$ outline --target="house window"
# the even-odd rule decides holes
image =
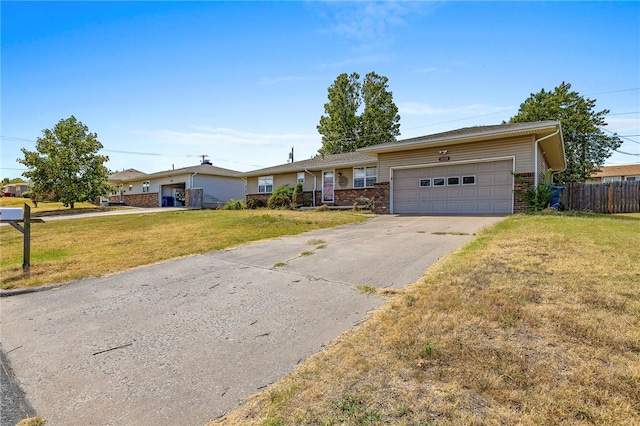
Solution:
[[[447,185],[450,186],[455,186],[460,185],[460,177],[448,177],[447,180]]]
[[[445,184],[445,178],[441,177],[443,178],[433,178],[433,183],[432,181],[433,186],[444,186]]]
[[[267,176],[263,177],[259,177],[258,180],[258,192],[261,193],[269,193],[273,192],[273,176]]]
[[[373,187],[377,180],[377,167],[366,167],[354,168],[353,187],[358,188]]]
[[[144,193],[148,193],[149,192],[150,182],[151,181],[144,181],[143,183],[143,187],[142,189]]]
[[[462,179],[462,185],[474,185],[475,183],[476,177],[474,176],[463,176]]]
[[[631,177],[626,177],[626,181],[629,182],[631,182],[640,181],[640,177],[638,176],[629,176]]]
[[[304,184],[305,180],[305,172],[298,172],[297,175],[297,183]]]
[[[431,179],[429,178],[422,178],[420,179],[419,180],[419,187],[430,187],[431,185]]]
[[[612,176],[610,177],[604,177],[603,180],[604,183],[617,182],[621,182],[621,180],[622,180],[620,176]]]

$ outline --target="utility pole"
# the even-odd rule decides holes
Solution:
[[[292,164],[294,161],[294,147],[291,147],[291,152],[289,154],[289,160]]]

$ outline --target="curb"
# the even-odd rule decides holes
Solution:
[[[62,284],[53,284],[53,285],[31,288],[22,288],[11,290],[0,290],[0,298],[8,297],[13,296],[44,291],[61,287],[64,285]]]

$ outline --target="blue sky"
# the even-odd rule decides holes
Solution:
[[[640,163],[640,2],[131,2],[1,2],[1,177],[18,177],[22,170],[20,148],[35,149],[35,139],[60,120],[73,115],[98,134],[112,171],[133,168],[147,173],[198,164],[198,155],[206,154],[214,165],[244,171],[285,163],[293,146],[296,160],[312,157],[322,144],[316,129],[330,85],[341,72],[362,74],[372,71],[387,77],[401,116],[401,139],[471,126],[497,124],[512,117],[529,94],[544,88],[550,90],[565,81],[584,96],[597,99],[597,109],[610,109],[607,129],[627,137],[620,150],[635,155],[614,154],[607,164]]]

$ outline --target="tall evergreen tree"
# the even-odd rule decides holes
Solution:
[[[350,152],[362,147],[396,140],[400,127],[398,109],[393,100],[392,92],[388,91],[388,79],[373,72],[367,74],[363,82],[360,81],[360,75],[355,72],[349,75],[345,73],[339,75],[334,82],[328,89],[328,101],[324,106],[325,114],[321,117],[317,130],[322,136],[322,146],[318,152],[322,154],[330,154]],[[360,108],[364,104],[363,112],[359,116]]]
[[[571,90],[571,84],[564,82],[552,91],[543,90],[529,96],[520,106],[518,113],[510,119],[511,123],[553,120],[561,122],[567,162],[567,167],[565,171],[558,174],[558,183],[579,182],[584,182],[597,170],[601,167],[614,150],[621,146],[622,142],[616,135],[609,136],[600,128],[607,125],[604,118],[609,112],[608,108],[598,112],[594,111],[596,100],[582,97],[576,92]]]

